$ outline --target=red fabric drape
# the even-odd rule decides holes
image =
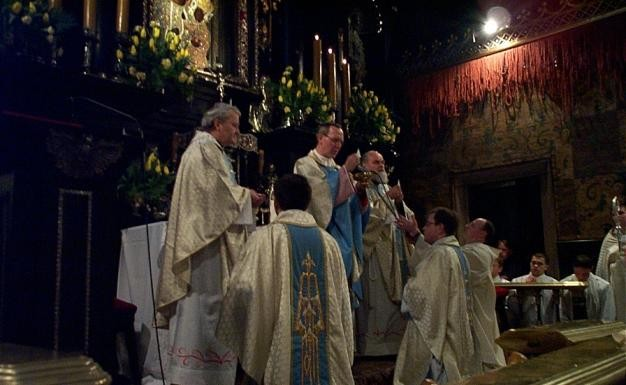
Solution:
[[[420,127],[420,118],[426,118],[430,129],[439,128],[442,118],[458,116],[460,107],[482,101],[490,93],[493,101],[508,104],[521,97],[527,97],[534,93],[549,95],[567,114],[571,112],[574,104],[576,89],[581,86],[587,88],[611,84],[616,87],[617,97],[623,99],[623,71],[626,58],[626,16],[622,14],[554,35],[484,57],[411,79],[408,83],[408,93],[415,130]]]

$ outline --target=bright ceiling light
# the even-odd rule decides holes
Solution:
[[[483,30],[486,34],[491,35],[497,32],[499,27],[497,22],[493,19],[489,19],[483,26]]]
[[[503,29],[508,27],[511,20],[511,16],[507,9],[497,6],[489,9],[487,13],[487,20],[483,28],[484,32],[489,35],[496,33]]]

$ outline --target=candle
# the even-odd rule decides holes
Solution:
[[[49,9],[56,8],[61,8],[61,5],[62,1],[60,0],[49,0]]]
[[[322,58],[321,60],[322,52],[322,43],[320,37],[317,35],[315,35],[313,43],[313,82],[318,88],[322,88]]]
[[[124,34],[128,33],[129,6],[129,0],[117,0],[116,21],[116,32],[119,33],[124,33]]]
[[[83,0],[83,28],[88,30],[95,33],[96,23],[96,0]]]
[[[349,102],[351,94],[350,81],[350,66],[346,59],[342,59],[342,96],[344,116],[346,116],[349,106]]]
[[[328,92],[329,98],[331,102],[332,107],[336,107],[337,102],[336,77],[336,70],[335,55],[331,47],[328,50]]]

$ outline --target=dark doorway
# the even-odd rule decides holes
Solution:
[[[505,262],[503,274],[511,278],[529,273],[529,263],[531,254],[535,252],[544,252],[544,235],[541,196],[541,180],[539,175],[511,180],[467,185],[469,218],[484,217],[491,220],[495,225],[497,239],[507,239],[514,253]]]

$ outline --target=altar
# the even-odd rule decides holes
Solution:
[[[144,376],[161,377],[161,366],[158,353],[160,349],[163,368],[167,368],[167,350],[169,338],[168,330],[155,328],[153,319],[154,315],[154,306],[159,276],[159,268],[158,259],[165,240],[167,222],[163,221],[129,228],[121,230],[121,246],[118,273],[117,298],[137,306],[134,324],[137,345],[139,364]]]

